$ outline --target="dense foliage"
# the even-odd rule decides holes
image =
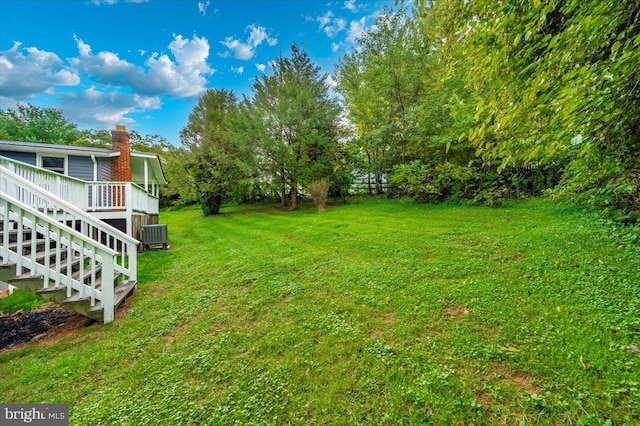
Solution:
[[[468,68],[467,88],[485,93],[475,106],[478,123],[466,133],[484,159],[501,160],[502,166],[527,162],[563,164],[565,173],[557,193],[576,193],[588,196],[590,202],[636,210],[640,209],[640,93],[639,89],[640,41],[639,3],[635,1],[590,1],[510,2],[445,0],[432,2],[431,7],[423,10],[433,24],[433,30],[447,41],[443,45],[443,58],[450,59],[452,54],[464,59]]]
[[[326,76],[321,73],[319,67],[312,63],[307,53],[293,44],[290,57],[281,56],[272,61],[273,75],[264,74],[253,83],[252,97],[244,99],[241,108],[244,123],[242,136],[251,142],[259,159],[260,168],[265,177],[278,188],[282,207],[287,204],[286,190],[290,191],[292,209],[297,209],[299,187],[308,187],[312,181],[331,177],[340,154],[337,122],[340,109],[334,99],[329,96]]]
[[[372,30],[364,34],[355,50],[343,58],[337,67],[338,87],[356,131],[352,143],[358,146],[365,164],[361,171],[369,175],[388,175],[397,192],[425,201],[441,201],[445,199],[470,199],[489,203],[509,197],[540,193],[551,188],[553,194],[616,208],[622,217],[632,218],[640,208],[640,47],[639,3],[635,1],[491,1],[437,0],[416,2],[412,16],[403,11],[382,13]]]
[[[233,138],[233,123],[238,113],[237,99],[231,91],[211,89],[203,94],[189,116],[188,124],[182,129],[180,135],[185,154],[183,162],[206,215],[217,214],[223,202],[246,193],[252,176],[253,155],[238,138]]]

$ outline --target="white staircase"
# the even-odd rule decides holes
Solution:
[[[33,292],[85,315],[108,323],[114,320],[115,308],[133,291],[137,278],[137,253],[138,241],[121,232],[17,174],[5,167],[0,166],[0,280],[13,286]]]

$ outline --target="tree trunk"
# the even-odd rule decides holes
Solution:
[[[287,204],[286,199],[286,183],[284,173],[284,171],[281,171],[281,206],[282,208],[286,207]]]
[[[368,166],[367,175],[367,184],[369,195],[372,195],[372,191],[371,174],[371,156],[368,150],[367,153]]]
[[[291,209],[293,210],[297,210],[298,206],[297,199],[297,184],[296,182],[292,182],[291,194],[292,198],[292,202]]]

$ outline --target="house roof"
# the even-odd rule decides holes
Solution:
[[[97,157],[116,157],[120,155],[119,151],[106,148],[100,148],[83,146],[65,145],[48,144],[31,142],[0,140],[0,150],[8,150],[20,152],[28,152],[53,154],[57,153],[59,154],[63,151],[68,154],[71,153],[74,155],[83,156],[89,156],[93,155]]]
[[[50,144],[18,141],[0,140],[0,151],[12,151],[45,154],[68,154],[80,156],[111,157],[117,157],[121,155],[119,151],[107,148],[100,148],[83,146],[63,145]],[[130,155],[132,174],[132,181],[136,183],[144,183],[144,164],[147,160],[149,177],[153,181],[163,184],[167,184],[161,165],[160,158],[157,154],[144,152],[131,151]]]
[[[167,182],[162,169],[159,156],[157,154],[144,152],[131,151],[130,156],[132,175],[132,182],[144,182],[144,162],[148,160],[149,172],[149,176],[153,176],[153,180],[161,184],[167,184]]]

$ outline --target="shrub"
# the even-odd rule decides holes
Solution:
[[[201,197],[201,204],[203,212],[205,216],[215,215],[219,213],[222,202],[222,196],[218,194],[214,193],[204,193]]]
[[[541,195],[546,189],[553,187],[558,183],[562,174],[562,167],[558,165],[543,165],[533,164],[507,168],[498,173],[497,166],[475,167],[445,161],[441,163],[425,164],[419,161],[415,161],[409,164],[395,167],[390,181],[397,186],[399,195],[408,196],[419,202],[436,202],[469,200],[474,203],[490,206],[500,205],[510,198],[518,198]]]
[[[320,179],[317,179],[311,182],[308,189],[313,201],[319,212],[325,211],[326,202],[330,185],[328,178],[324,178]]]
[[[417,160],[409,164],[395,167],[391,179],[391,183],[397,186],[400,195],[411,197],[420,202],[439,202],[447,200],[457,200],[469,198],[474,176],[473,168],[447,162],[431,165],[423,164]]]

